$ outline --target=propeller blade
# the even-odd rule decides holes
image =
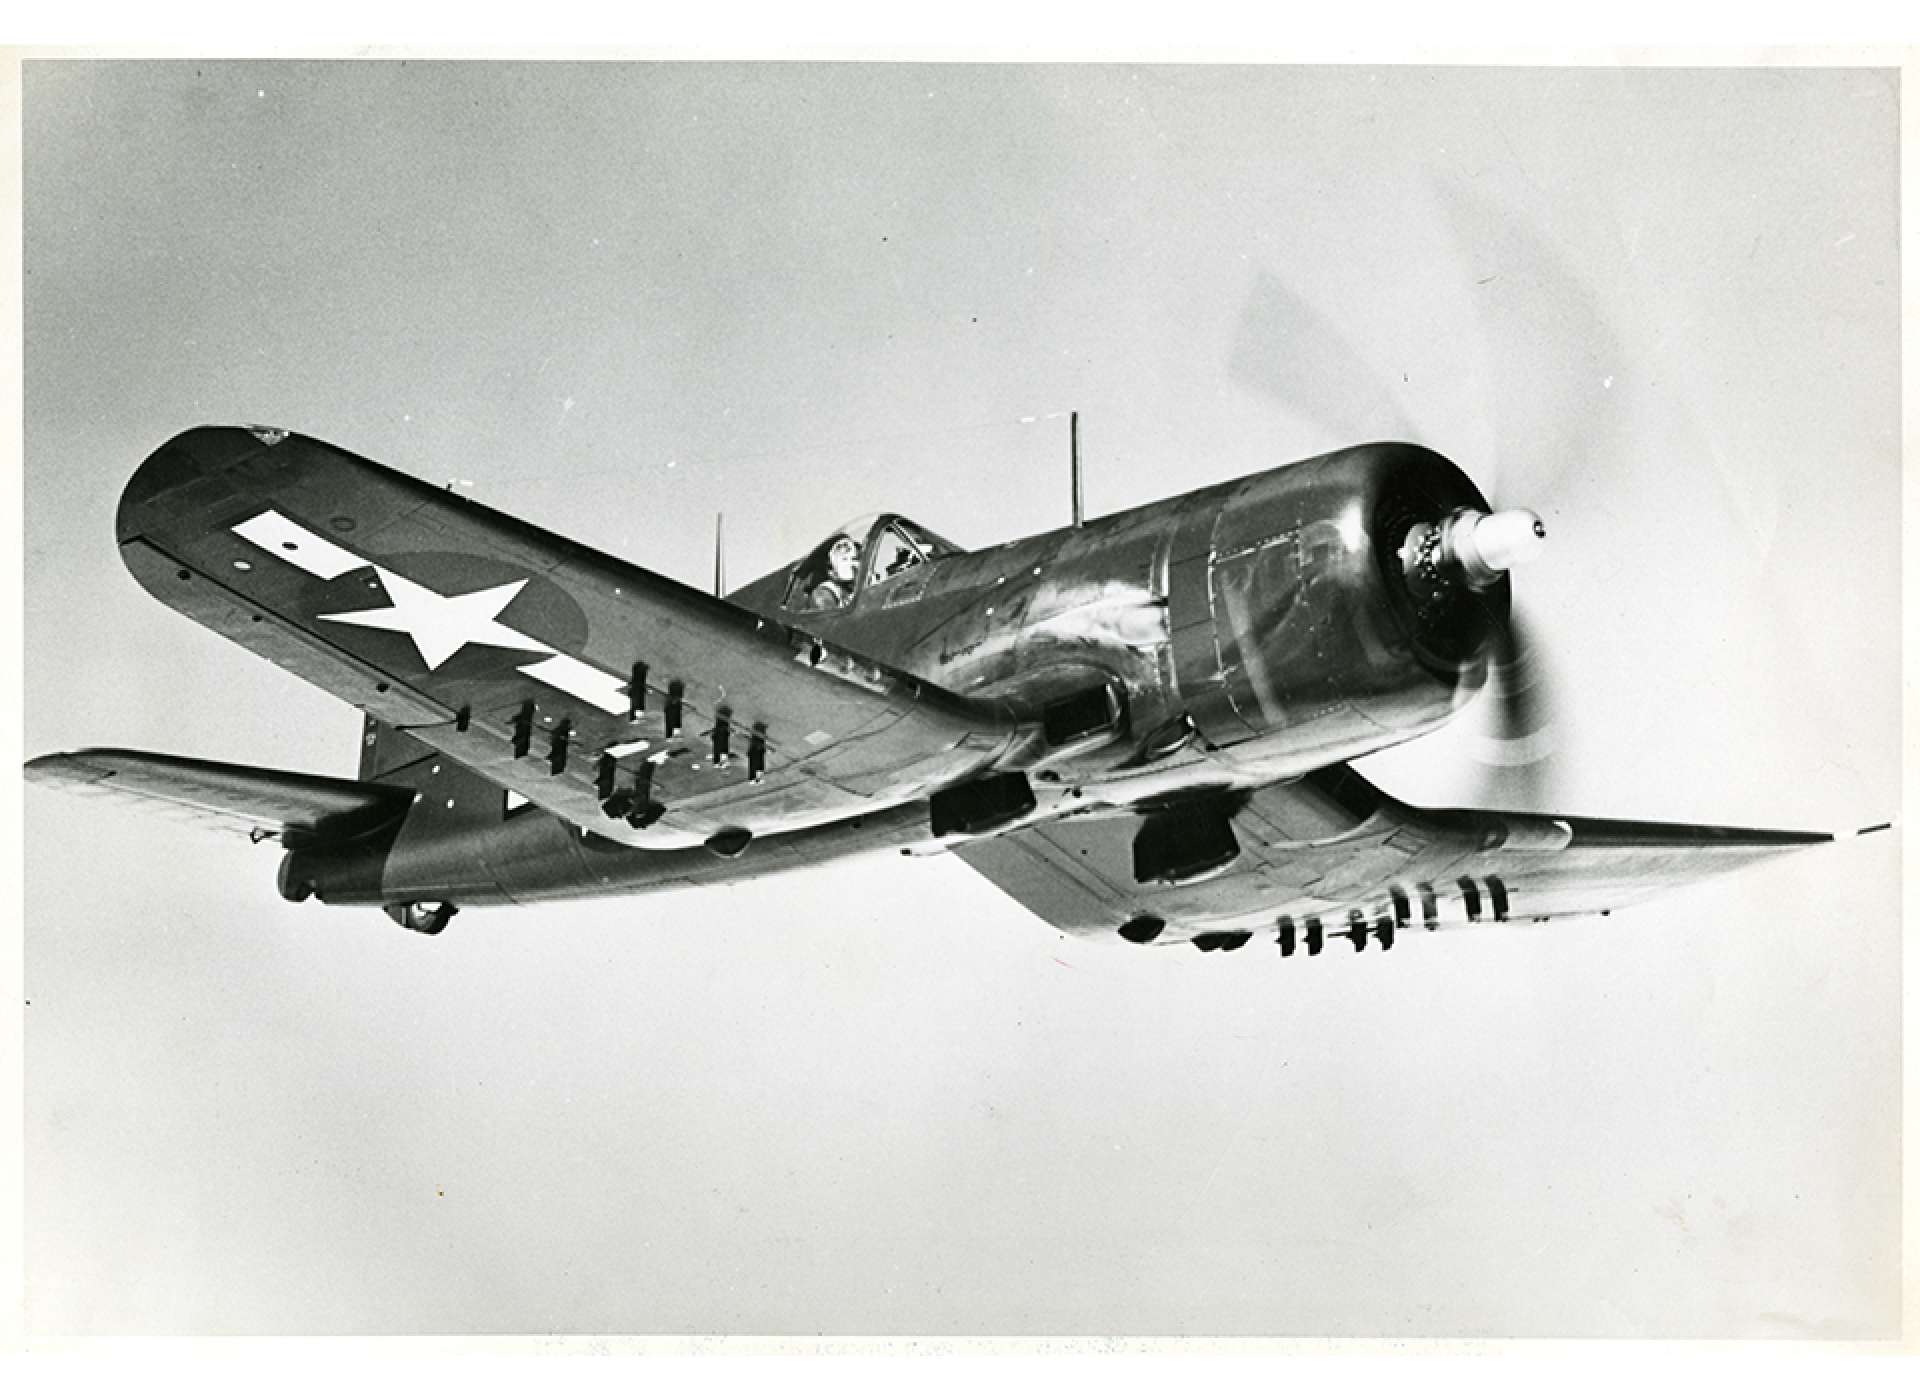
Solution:
[[[1415,426],[1385,375],[1324,314],[1264,270],[1256,275],[1236,328],[1229,367],[1233,381],[1345,442],[1413,438]]]
[[[1535,806],[1550,802],[1553,757],[1557,748],[1551,687],[1543,657],[1516,610],[1495,640],[1482,710],[1482,731],[1475,736],[1474,753],[1477,760],[1495,771],[1494,780],[1511,797]]]

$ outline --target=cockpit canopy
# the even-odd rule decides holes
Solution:
[[[797,612],[824,612],[844,608],[865,590],[884,585],[939,558],[963,552],[958,547],[899,515],[866,515],[839,527],[804,557],[793,573],[786,597],[786,610]]]

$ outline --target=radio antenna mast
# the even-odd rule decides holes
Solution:
[[[1077,410],[1070,412],[1071,489],[1072,495],[1072,520],[1074,528],[1078,528],[1084,523],[1083,489],[1078,427],[1078,414]]]
[[[714,576],[714,593],[716,597],[723,597],[725,592],[724,550],[724,512],[716,512],[716,521]]]

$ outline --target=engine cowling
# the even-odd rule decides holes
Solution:
[[[1402,742],[1444,724],[1486,681],[1488,655],[1507,622],[1511,602],[1507,570],[1537,544],[1544,528],[1527,512],[1494,513],[1466,473],[1438,453],[1408,444],[1375,444],[1337,452],[1248,479],[1220,508],[1181,523],[1168,558],[1169,617],[1176,684],[1193,722],[1221,760],[1268,777],[1285,777]]]

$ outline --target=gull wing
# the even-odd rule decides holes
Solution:
[[[1341,764],[1287,785],[1241,794],[1202,795],[1162,812],[1121,811],[1039,825],[959,847],[955,854],[1039,917],[1072,934],[1120,933],[1137,941],[1199,939],[1203,946],[1239,945],[1242,933],[1276,939],[1290,949],[1295,938],[1352,937],[1359,944],[1413,926],[1540,920],[1608,912],[1681,885],[1834,839],[1825,833],[1687,825],[1459,809],[1422,809],[1396,801]],[[1190,842],[1195,831],[1225,833],[1199,846],[1225,861],[1185,883],[1158,883],[1138,877],[1138,850],[1159,821]]]
[[[192,430],[162,446],[137,471],[124,491],[116,527],[124,560],[142,586],[179,611],[587,830],[626,845],[691,846],[710,836],[793,829],[913,800],[988,767],[1013,741],[1018,728],[1003,707],[969,700],[807,634],[322,442],[277,430],[209,427]]]

